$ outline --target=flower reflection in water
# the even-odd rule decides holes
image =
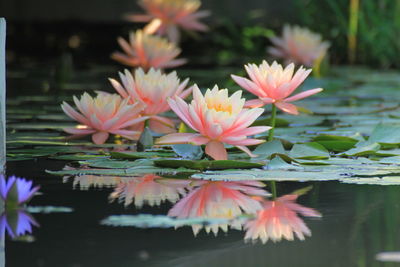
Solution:
[[[263,208],[257,212],[257,218],[247,221],[244,227],[246,231],[245,240],[250,240],[254,241],[258,239],[265,243],[270,239],[274,242],[279,241],[283,238],[292,241],[296,235],[299,240],[304,240],[306,236],[311,236],[311,232],[304,222],[299,216],[299,214],[305,217],[321,217],[321,214],[315,210],[296,203],[295,202],[299,196],[295,194],[288,195],[285,195],[274,200],[261,200]]]
[[[168,215],[179,218],[193,218],[197,217],[210,218],[219,218],[234,219],[244,213],[249,214],[254,214],[259,210],[263,208],[258,200],[252,198],[252,196],[266,196],[270,194],[262,188],[264,184],[258,181],[239,181],[235,182],[219,181],[208,181],[194,180],[192,183],[194,189],[190,191],[188,195],[183,198],[170,209]],[[208,234],[211,230],[214,234],[218,233],[219,228],[226,232],[228,228],[228,224],[213,224],[204,228]],[[241,229],[242,222],[238,221],[232,221],[231,227],[237,229]],[[192,225],[195,236],[204,226],[201,225]]]
[[[181,195],[185,195],[187,190],[191,185],[191,181],[187,179],[171,179],[165,178],[152,174],[148,174],[141,177],[130,178],[129,180],[119,183],[116,187],[114,191],[110,196],[111,201],[117,199],[121,202],[124,202],[126,207],[132,203],[137,207],[142,207],[144,203],[153,206],[158,205],[167,200],[172,203],[178,201]]]
[[[75,188],[79,186],[79,189],[83,190],[87,190],[92,187],[97,189],[108,188],[114,187],[123,181],[129,179],[127,178],[114,176],[110,176],[88,175],[79,175],[81,176],[76,176],[74,177],[73,186]],[[64,177],[64,182],[67,182],[69,179],[69,177]]]
[[[22,209],[16,209],[18,210],[13,210],[1,213],[3,214],[0,217],[0,238],[4,238],[6,231],[12,239],[28,234],[32,233],[32,225],[39,227],[39,225],[33,217],[27,212]]]

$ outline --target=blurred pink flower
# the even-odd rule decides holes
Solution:
[[[296,106],[290,103],[307,97],[320,92],[324,89],[320,88],[316,88],[302,92],[293,96],[290,96],[307,77],[312,70],[301,67],[294,73],[295,64],[289,64],[286,68],[274,61],[271,66],[264,60],[261,65],[249,64],[245,66],[246,71],[251,80],[241,77],[235,75],[231,75],[234,81],[243,88],[260,98],[257,99],[246,101],[245,107],[260,107],[269,104],[274,104],[283,111],[295,115],[299,114]]]
[[[275,46],[276,47],[269,47],[268,51],[273,57],[285,59],[286,64],[292,63],[301,64],[311,68],[317,60],[321,60],[325,55],[330,45],[328,41],[322,41],[321,35],[313,32],[306,28],[302,28],[298,26],[293,26],[285,25],[283,30],[282,37],[271,37],[270,39]]]
[[[103,144],[108,138],[110,134],[116,134],[132,140],[137,140],[140,135],[140,132],[126,129],[145,120],[149,117],[140,117],[139,114],[144,109],[144,105],[142,103],[128,104],[129,99],[122,100],[120,96],[115,94],[99,93],[96,97],[92,98],[89,94],[84,93],[80,100],[74,96],[74,102],[80,113],[73,109],[70,105],[65,102],[61,105],[64,112],[70,117],[81,124],[73,128],[64,128],[65,132],[78,136],[82,136],[91,134],[93,142],[97,144]]]
[[[148,14],[142,15],[128,15],[126,19],[136,22],[149,22],[143,30],[147,33],[152,34],[156,33],[160,35],[165,35],[173,42],[178,43],[180,38],[180,33],[178,27],[190,31],[190,30],[199,31],[207,31],[209,28],[198,20],[209,15],[209,11],[196,11],[201,7],[201,2],[198,0],[141,0],[139,3]]]
[[[187,190],[190,186],[191,181],[187,179],[175,179],[163,178],[153,174],[150,174],[140,177],[131,178],[127,181],[123,181],[117,185],[113,193],[110,194],[110,200],[114,200],[117,199],[122,202],[127,206],[133,202],[136,207],[142,207],[144,203],[152,206],[159,205],[166,200],[172,203],[178,201],[181,195],[185,195]]]
[[[125,70],[125,74],[119,73],[122,84],[114,79],[109,79],[115,89],[123,98],[128,99],[131,104],[138,102],[144,103],[146,107],[141,114],[149,117],[149,127],[154,131],[160,133],[168,133],[175,132],[175,124],[171,119],[164,117],[158,115],[171,109],[167,101],[168,98],[178,96],[185,99],[192,91],[192,87],[185,89],[190,79],[186,79],[181,83],[175,71],[168,74],[162,74],[160,70],[155,70],[152,68],[146,73],[140,68],[135,70],[135,79],[129,70]],[[144,127],[144,123],[142,123],[142,128]]]
[[[168,216],[180,218],[215,218],[234,219],[243,213],[250,214],[254,214],[262,208],[261,204],[250,196],[266,196],[270,194],[262,188],[264,184],[258,181],[239,181],[235,182],[221,181],[213,181],[193,180],[192,184],[194,188],[183,198],[172,207],[168,213]],[[228,224],[213,224],[204,228],[208,232],[213,231],[214,234],[217,234],[219,228],[226,232],[228,228]],[[232,221],[231,228],[241,229],[241,222]],[[201,229],[202,225],[194,225],[192,229],[196,235]]]
[[[245,98],[241,98],[242,91],[237,91],[230,98],[228,95],[228,89],[219,90],[217,84],[212,90],[208,89],[203,97],[199,88],[195,85],[193,91],[193,100],[189,105],[177,96],[168,100],[171,109],[190,127],[200,133],[175,133],[164,136],[160,138],[155,142],[158,144],[177,144],[190,143],[196,145],[201,145],[206,144],[205,152],[214,159],[219,160],[227,160],[227,152],[223,143],[234,145],[251,156],[254,156],[246,146],[259,144],[266,141],[257,139],[247,138],[248,136],[257,134],[267,131],[271,127],[263,126],[248,127],[265,111],[259,108],[249,109],[244,109]]]
[[[114,52],[111,56],[111,58],[125,65],[132,67],[141,67],[146,70],[150,69],[151,67],[160,69],[177,67],[186,63],[186,59],[175,59],[182,51],[173,43],[161,37],[148,34],[140,30],[130,33],[129,42],[119,36],[118,41],[125,54],[120,52]]]
[[[311,232],[302,219],[297,215],[300,214],[306,217],[321,217],[321,214],[313,209],[305,207],[295,202],[298,196],[294,194],[292,195],[287,195],[280,197],[273,201],[267,200],[263,200],[262,203],[263,208],[257,212],[257,217],[245,223],[244,227],[246,230],[245,240],[250,240],[254,241],[258,239],[265,243],[270,239],[274,242],[279,241],[283,238],[289,240],[294,240],[294,233],[299,240],[304,240],[306,236],[311,236]]]

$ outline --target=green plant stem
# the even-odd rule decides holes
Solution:
[[[277,197],[276,186],[276,182],[274,181],[270,181],[270,184],[271,192],[273,200],[275,200]]]
[[[357,37],[358,26],[359,4],[359,0],[350,0],[349,16],[348,35],[348,54],[350,63],[353,64],[355,61],[356,57]]]
[[[271,118],[270,125],[273,128],[269,130],[269,133],[267,141],[269,142],[273,140],[275,127],[276,121],[276,117],[277,109],[275,105],[276,104],[272,104]]]

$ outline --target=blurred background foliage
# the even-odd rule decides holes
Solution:
[[[241,65],[251,61],[258,63],[263,59],[270,59],[265,50],[270,43],[268,36],[280,35],[284,24],[296,24],[307,27],[316,32],[322,34],[323,38],[331,42],[330,59],[333,64],[347,64],[352,63],[351,51],[354,51],[354,63],[366,65],[376,68],[391,68],[400,67],[398,56],[400,52],[400,0],[283,0],[278,2],[270,0],[251,0],[247,1],[235,0],[203,0],[202,9],[212,10],[212,16],[204,21],[210,26],[210,32],[196,36],[185,34],[181,45],[183,51],[182,56],[189,59],[190,67],[226,66]],[[129,31],[142,27],[144,24],[133,24],[122,20],[123,13],[132,12],[141,13],[136,0],[108,1],[104,0],[72,1],[58,1],[44,0],[38,1],[20,0],[0,1],[0,16],[5,16],[8,20],[8,52],[7,57],[9,65],[25,67],[46,62],[57,64],[66,53],[71,54],[75,67],[84,67],[99,64],[119,65],[111,61],[108,55],[119,48],[115,38],[119,36],[127,36]],[[355,38],[356,42],[355,50],[349,50],[349,34]],[[350,8],[352,3],[358,3],[358,8],[351,13]],[[351,14],[355,15],[355,22],[350,26]]]
[[[400,52],[400,0],[361,0],[358,4],[358,24],[356,36],[357,42],[355,59],[355,63],[368,65],[377,68],[400,67],[400,60],[397,59]],[[350,56],[348,50],[348,36],[351,29],[349,28],[350,14],[350,8],[352,0],[295,0],[298,17],[296,22],[313,30],[322,34],[324,38],[331,41],[332,45],[330,49],[332,63],[347,63]]]

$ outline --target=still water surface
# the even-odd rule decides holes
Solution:
[[[300,216],[312,234],[301,241],[297,238],[293,241],[282,240],[274,243],[270,239],[264,244],[259,240],[255,242],[244,242],[245,230],[229,229],[226,233],[220,229],[216,237],[213,233],[207,234],[203,228],[195,237],[191,225],[178,228],[155,228],[115,227],[101,225],[100,221],[110,215],[127,214],[159,214],[166,215],[173,205],[166,200],[159,207],[145,202],[141,208],[133,203],[125,207],[123,203],[116,201],[110,203],[109,196],[114,191],[114,187],[92,188],[81,190],[79,185],[73,186],[74,177],[67,180],[44,173],[44,169],[61,169],[66,162],[45,160],[8,163],[8,173],[32,179],[41,186],[42,195],[35,197],[29,205],[34,206],[67,206],[75,210],[71,213],[33,214],[40,227],[33,226],[32,237],[27,242],[11,240],[7,235],[5,246],[6,266],[184,266],[350,266],[397,266],[392,263],[383,263],[375,260],[375,254],[384,251],[400,250],[400,190],[400,186],[349,185],[336,182],[311,183],[285,182],[276,184],[278,197],[310,185],[314,186],[308,193],[299,197],[297,203],[305,207],[309,207],[322,214],[321,218]],[[266,187],[262,190],[270,190]]]

